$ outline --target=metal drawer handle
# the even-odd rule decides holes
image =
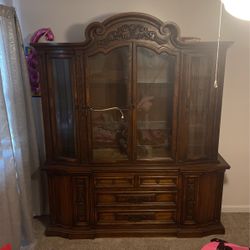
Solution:
[[[146,220],[153,220],[154,218],[154,216],[150,214],[149,215],[145,214],[143,216],[143,214],[141,215],[128,215],[128,221],[137,222],[143,221]]]
[[[126,197],[126,196],[119,195],[118,197],[117,195],[117,202],[121,202],[136,203],[150,202],[154,202],[155,200],[155,195],[143,196],[130,196]]]

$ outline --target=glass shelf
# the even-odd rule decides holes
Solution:
[[[166,85],[170,84],[170,85],[174,83],[168,82],[143,82],[137,81],[137,84],[143,84],[148,85],[146,84],[151,85],[153,86],[151,87],[159,87],[156,85],[160,84],[158,85]]]

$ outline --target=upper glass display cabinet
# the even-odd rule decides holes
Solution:
[[[216,161],[218,157],[218,146],[222,89],[222,84],[218,89],[213,88],[216,52],[216,43],[205,43],[194,41],[188,41],[180,36],[178,26],[173,23],[164,23],[154,17],[142,14],[132,13],[108,19],[102,23],[95,22],[87,27],[85,43],[50,45],[36,45],[39,49],[41,64],[41,76],[48,78],[42,80],[48,84],[43,86],[43,104],[45,115],[49,121],[45,125],[48,160],[72,161],[83,163],[123,163],[148,164],[160,162],[173,162]],[[218,71],[219,81],[223,82],[224,63],[222,60]],[[230,43],[221,43],[221,58],[225,58],[226,50]]]
[[[171,157],[172,124],[173,108],[173,91],[174,87],[175,57],[168,54],[166,52],[158,53],[152,49],[141,46],[136,47],[136,60],[133,65],[131,60],[134,52],[127,46],[116,48],[105,53],[101,52],[88,56],[87,61],[87,88],[89,91],[89,97],[88,104],[91,135],[90,139],[91,145],[91,157],[94,162],[111,162],[131,160],[163,160]]]

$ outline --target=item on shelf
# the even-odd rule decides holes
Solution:
[[[139,111],[148,112],[153,104],[153,101],[155,97],[153,96],[146,96],[142,98],[137,105],[138,112]]]
[[[119,149],[122,154],[126,154],[127,156],[128,150],[127,152],[128,148],[128,140],[127,142],[128,135],[128,129],[125,123],[121,123],[117,132],[116,133],[116,140],[119,147]]]

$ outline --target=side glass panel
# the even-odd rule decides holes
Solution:
[[[152,160],[161,160],[170,157],[171,147],[173,100],[173,94],[175,71],[175,57],[165,53],[159,54],[147,48],[139,47],[137,49],[137,159]]]
[[[92,153],[93,161],[98,162],[114,162],[128,159],[128,135],[129,119],[130,113],[128,112],[129,73],[129,47],[121,47],[113,50],[107,54],[99,53],[89,57],[88,60],[88,71],[89,101],[91,118],[92,140]]]
[[[59,157],[74,158],[76,153],[75,146],[75,125],[73,105],[72,83],[71,76],[71,59],[67,58],[51,58],[52,66],[52,75],[55,97],[55,111],[56,133],[57,137],[56,146],[57,153]]]
[[[210,95],[210,86],[212,86],[209,81],[210,81],[210,76],[211,74],[208,66],[210,65],[206,57],[197,56],[193,56],[192,60],[189,85],[189,117],[188,136],[187,155],[188,159],[194,160],[208,158],[209,152],[208,144],[207,141],[211,139],[207,137],[210,130],[210,125],[212,120],[209,116],[211,112],[209,100],[211,100]]]

